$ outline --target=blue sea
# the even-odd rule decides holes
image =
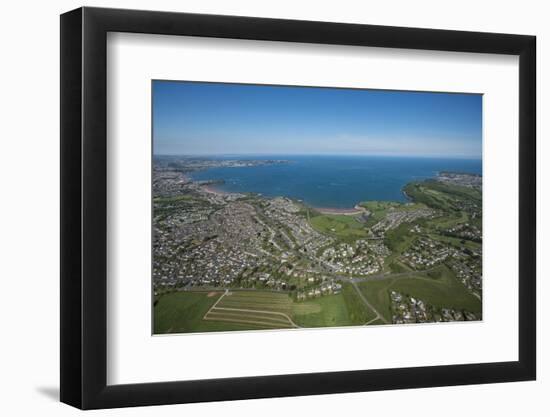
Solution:
[[[406,157],[358,156],[248,156],[225,157],[219,159],[271,159],[286,160],[290,163],[250,167],[215,168],[194,172],[192,178],[196,180],[224,180],[224,183],[216,186],[220,190],[230,192],[251,192],[270,197],[284,196],[300,200],[314,207],[333,208],[353,208],[358,202],[370,200],[379,200],[405,202],[406,198],[402,191],[403,186],[412,181],[434,178],[441,171],[464,172],[482,174],[482,161],[478,159],[446,159]]]

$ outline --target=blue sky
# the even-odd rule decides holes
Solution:
[[[304,154],[366,154],[370,155],[481,158],[482,146],[482,95],[323,88],[315,88],[188,82],[153,81],[153,146],[155,155],[180,155],[275,154],[281,155]]]

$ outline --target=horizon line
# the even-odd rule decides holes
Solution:
[[[448,155],[424,155],[420,154],[416,155],[390,154],[362,153],[260,153],[181,153],[156,153],[152,152],[153,157],[233,157],[246,156],[248,157],[255,156],[332,156],[383,157],[406,158],[414,158],[439,159],[443,158],[452,159],[482,160],[484,155],[474,156]]]

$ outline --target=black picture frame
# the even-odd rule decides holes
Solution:
[[[89,409],[290,396],[532,380],[536,378],[536,132],[536,38],[532,36],[333,23],[163,12],[93,8],[84,7],[61,15],[61,196],[61,401],[81,409]],[[107,220],[107,179],[106,42],[108,32],[122,32],[362,46],[517,55],[519,59],[519,301],[519,361],[506,362],[300,374],[107,386],[107,276],[106,272]]]

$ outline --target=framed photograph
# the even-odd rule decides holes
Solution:
[[[227,16],[93,8],[81,8],[61,15],[61,402],[87,409],[533,380],[536,376],[535,253],[536,242],[535,37],[530,36]]]

